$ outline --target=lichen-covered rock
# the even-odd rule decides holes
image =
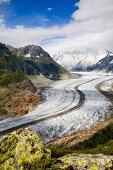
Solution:
[[[10,134],[5,138],[0,141],[0,170],[42,170],[46,169],[46,168],[50,162],[51,158],[51,154],[50,150],[46,149],[44,144],[41,140],[38,135],[27,129],[21,129],[23,130],[14,131],[14,132]]]
[[[100,154],[99,155],[95,155],[87,154],[89,155],[83,154],[71,154],[60,158],[59,160],[62,162],[60,168],[62,169],[66,169],[66,170],[70,169],[75,170],[113,170],[113,156],[109,156]]]
[[[28,129],[20,129],[20,130],[12,132],[12,133],[0,140],[0,170],[113,170],[113,156],[104,155],[100,154],[99,155],[93,154],[72,154],[66,155],[57,159],[58,158],[52,158],[51,155],[51,151],[45,147],[44,143],[43,142],[39,137],[39,136]]]

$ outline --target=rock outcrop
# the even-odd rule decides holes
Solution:
[[[34,107],[40,102],[41,98],[41,97],[40,95],[30,94],[32,95],[28,95],[20,97],[14,100],[12,106],[11,104],[11,108],[10,112],[12,116],[17,116],[17,115],[19,116],[24,115],[33,110]]]
[[[60,160],[62,163],[62,169],[65,168],[63,169],[72,170],[112,170],[113,168],[113,156],[106,156],[101,154],[97,155],[93,155],[77,154],[79,155],[75,154],[70,154],[72,155],[68,155],[61,158]]]
[[[6,138],[1,141],[0,142],[0,170],[29,170],[44,170],[46,165],[50,158],[51,153],[50,150],[46,149],[44,144],[41,140],[38,135],[27,129],[23,129],[25,130],[21,130],[15,131],[7,136]]]
[[[53,158],[50,150],[45,147],[45,145],[38,135],[34,133],[28,129],[20,129],[20,130],[12,132],[12,133],[5,137],[1,139],[0,144],[0,170],[51,170],[113,170],[113,156],[108,155],[96,154],[74,154],[76,153],[66,155],[62,157],[58,158]]]

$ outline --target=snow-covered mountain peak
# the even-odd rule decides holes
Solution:
[[[46,60],[46,59],[50,58],[50,55],[39,46],[35,45],[28,45],[24,47],[16,48],[15,48],[11,46],[7,45],[8,49],[12,52],[18,56],[21,56],[27,58],[42,59]]]
[[[71,69],[77,65],[78,67],[78,65],[85,66],[83,65],[87,66],[95,64],[100,60],[108,55],[110,53],[106,50],[100,50],[88,48],[89,49],[83,50],[67,51],[64,52],[62,51],[57,54],[53,55],[53,59],[67,69]]]

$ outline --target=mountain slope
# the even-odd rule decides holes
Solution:
[[[79,51],[68,52],[70,51],[65,52],[61,52],[58,54],[53,56],[54,60],[69,70],[76,71],[91,71],[96,69],[101,70],[105,68],[103,67],[107,67],[106,70],[111,71],[112,69],[110,65],[111,64],[113,63],[110,63],[112,59],[112,56],[113,54],[105,50],[88,49],[87,50],[81,51],[77,50]]]
[[[5,69],[7,69],[11,71],[17,71],[22,72],[25,74],[31,75],[38,74],[42,74],[47,77],[51,79],[58,79],[60,75],[61,74],[65,72],[66,70],[64,69],[52,59],[48,53],[44,51],[41,47],[37,46],[30,45],[22,48],[17,49],[10,46],[6,46],[5,44],[0,43],[0,68]]]
[[[64,69],[51,58],[50,55],[39,46],[35,45],[28,45],[28,46],[17,48],[19,49],[8,46],[9,50],[14,54],[18,56],[19,58],[23,58],[26,63],[34,66],[40,70],[40,73],[51,79],[57,79],[59,74],[61,74],[67,70]]]
[[[90,71],[99,70],[100,71],[109,72],[113,72],[113,53],[109,52],[108,53],[106,57],[102,59],[94,65],[93,66],[89,66],[88,69]]]
[[[40,103],[41,100],[42,102],[42,97],[41,93],[34,93],[37,92],[37,88],[34,85],[23,73],[17,72],[12,72],[8,70],[6,70],[0,69],[0,120],[8,118],[8,117],[17,116],[23,115],[28,113],[29,112],[34,109],[34,107]]]
[[[97,62],[101,59],[105,57],[107,55],[107,51],[105,50],[104,50],[89,49],[82,51],[78,50],[70,52],[71,51],[61,52],[59,53],[54,55],[53,57],[55,60],[57,62],[63,66],[68,69],[73,69],[71,68],[76,67],[77,64],[82,66],[82,65],[86,66],[95,64]]]
[[[36,73],[37,74],[41,73],[38,71],[40,71],[39,69],[34,67],[35,66],[32,66],[25,61],[24,60],[23,58],[19,58],[18,56],[14,54],[7,48],[5,44],[1,44],[0,42],[0,68],[5,69],[7,69],[14,72],[17,71],[22,72],[29,75],[32,74]]]

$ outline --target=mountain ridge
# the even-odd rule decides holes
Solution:
[[[66,69],[65,69],[55,62],[46,51],[43,50],[40,46],[32,45],[24,46],[26,47],[15,48],[11,46],[0,43],[0,68],[5,69],[7,69],[11,71],[19,71],[25,73],[23,74],[32,75],[39,75],[41,74],[48,78],[57,80],[58,78],[59,80],[60,74],[66,72]]]
[[[103,70],[107,72],[113,71],[111,69],[110,63],[112,59],[113,61],[113,58],[109,58],[108,56],[112,56],[113,54],[113,53],[108,51],[109,50],[103,50],[91,49],[87,49],[85,50],[79,51],[81,50],[72,51],[60,52],[57,54],[53,55],[53,59],[64,67],[68,70],[75,71],[98,71]],[[105,68],[102,66],[105,61],[105,58],[108,57],[106,66]],[[97,65],[99,66],[95,65],[101,61],[101,60],[103,61],[101,66]]]

